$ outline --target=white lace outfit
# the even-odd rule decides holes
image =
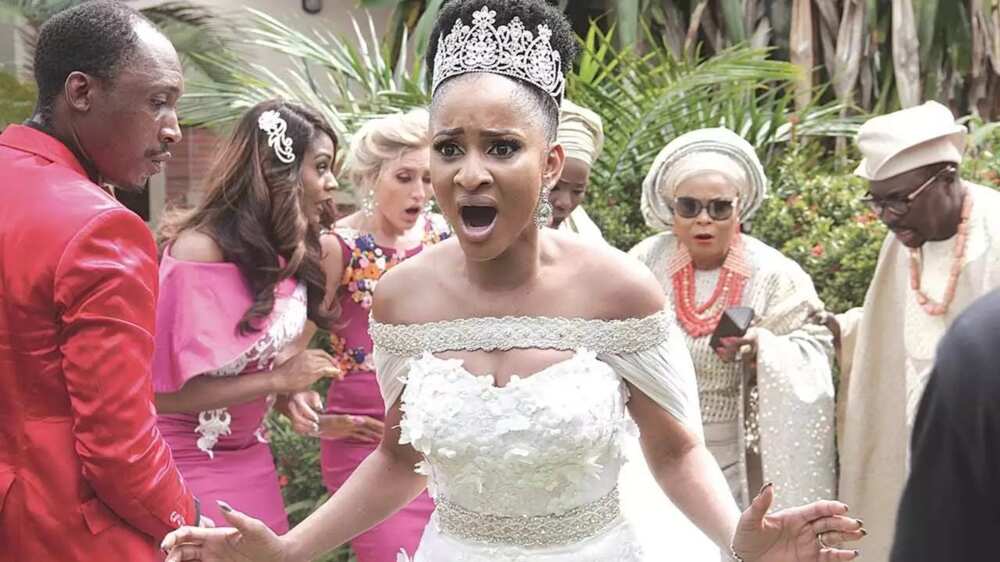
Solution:
[[[749,486],[746,450],[755,444],[760,454],[764,480],[776,484],[776,509],[832,498],[836,495],[834,428],[834,393],[831,370],[833,350],[832,334],[809,319],[824,308],[809,277],[796,263],[749,235],[743,235],[747,261],[752,265],[752,275],[745,286],[741,304],[755,309],[757,338],[756,389],[745,382],[739,363],[724,363],[710,347],[710,335],[696,338],[683,334],[697,373],[705,434],[709,449],[717,459],[740,507],[745,509],[758,490]],[[674,290],[667,270],[678,243],[674,234],[660,233],[640,243],[629,253],[647,265],[659,280],[669,303],[674,303]],[[696,271],[696,301],[701,304],[711,297],[719,276],[719,271]],[[744,397],[751,403],[755,394],[759,405],[756,416],[744,409]]]
[[[542,562],[638,562],[643,559],[641,546],[620,513],[617,488],[619,472],[624,461],[623,447],[632,424],[625,406],[629,398],[626,379],[700,437],[701,421],[694,371],[681,335],[663,312],[643,318],[616,321],[520,317],[467,319],[416,325],[389,325],[371,322],[378,378],[387,408],[399,400],[402,414],[400,443],[412,445],[426,459],[415,469],[429,477],[428,486],[437,506],[413,562],[509,562],[527,560]],[[575,351],[573,355],[525,378],[513,376],[505,387],[497,387],[491,375],[474,375],[465,369],[461,360],[438,358],[433,354],[450,351],[491,351],[512,349],[547,349]]]

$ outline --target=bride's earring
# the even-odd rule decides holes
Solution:
[[[553,214],[553,209],[549,199],[549,195],[551,187],[546,185],[542,188],[538,204],[535,213],[535,220],[536,226],[540,229],[547,227],[551,222]]]

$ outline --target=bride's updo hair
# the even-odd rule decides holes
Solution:
[[[536,33],[539,25],[547,25],[552,33],[550,40],[552,48],[559,52],[561,60],[561,72],[565,75],[574,63],[577,53],[576,39],[569,23],[559,9],[543,0],[449,0],[443,6],[433,29],[425,59],[428,81],[432,80],[434,72],[434,61],[442,34],[447,35],[459,18],[468,26],[473,20],[473,14],[485,6],[496,13],[496,26],[505,25],[515,17],[519,18],[527,30]],[[526,81],[508,77],[521,85],[528,103],[541,119],[548,142],[555,142],[559,119],[558,102],[549,93]],[[435,102],[441,93],[465,75],[458,75],[443,82],[434,94],[431,107],[433,112]]]

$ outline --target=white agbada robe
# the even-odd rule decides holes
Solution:
[[[937,344],[953,320],[972,302],[1000,285],[1000,193],[965,181],[973,200],[968,242],[954,300],[945,316],[929,316],[920,306],[910,285],[910,251],[890,234],[885,241],[862,309],[839,316],[842,330],[841,379],[838,402],[838,446],[840,458],[840,499],[849,505],[853,516],[862,518],[869,533],[860,549],[865,562],[886,562],[889,558],[897,511],[907,473],[910,430],[933,362]],[[921,289],[934,300],[941,300],[948,283],[955,246],[955,238],[923,244]]]

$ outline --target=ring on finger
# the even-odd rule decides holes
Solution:
[[[823,539],[823,534],[825,533],[817,533],[816,535],[816,539],[818,544],[821,549],[829,549],[834,548],[826,543],[825,543]]]

